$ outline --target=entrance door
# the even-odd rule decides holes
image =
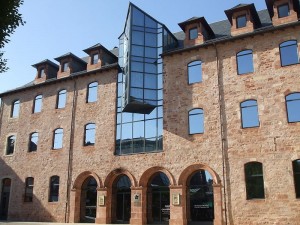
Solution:
[[[147,210],[150,212],[152,211],[152,216],[151,220],[148,216],[148,221],[153,221],[153,223],[168,223],[170,218],[170,197],[169,184],[169,180],[167,176],[163,173],[159,171],[153,178],[150,184],[150,185],[149,189],[152,191],[152,195],[148,196],[152,198],[153,199],[148,199],[148,201],[152,202],[152,210]]]
[[[9,201],[10,195],[11,183],[11,179],[7,178],[5,179],[3,179],[2,184],[1,198],[0,205],[0,219],[3,220],[7,220],[8,213]]]
[[[131,188],[130,190],[131,183],[129,179],[126,175],[122,175],[118,180],[116,184],[117,193],[116,194],[116,217],[117,223],[128,223],[130,219],[131,215]]]
[[[81,208],[82,209],[81,216],[81,222],[90,223],[94,223],[95,221],[96,215],[96,211],[97,191],[97,181],[92,177],[90,177],[85,180],[85,181],[82,188],[82,204],[83,204]]]

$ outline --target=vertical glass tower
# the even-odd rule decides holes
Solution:
[[[163,98],[163,67],[161,55],[164,51],[173,48],[177,46],[177,40],[169,30],[163,25],[134,5],[130,3],[124,31],[119,38],[120,42],[119,47],[119,64],[122,70],[118,77],[117,125],[116,146],[116,154],[125,154],[154,151],[162,150],[162,146],[163,114],[162,110]]]

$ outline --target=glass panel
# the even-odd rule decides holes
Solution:
[[[14,150],[16,138],[15,136],[10,136],[9,138],[8,136],[7,143],[6,155],[10,155],[14,153]]]
[[[190,40],[196,39],[198,36],[198,29],[196,28],[192,28],[194,29],[190,29],[189,32],[189,36]]]
[[[145,36],[145,45],[148,46],[153,47],[157,47],[157,35],[152,33],[146,33]]]
[[[237,17],[236,22],[237,20],[237,28],[239,28],[246,27],[247,21],[246,15],[242,15],[242,16]]]
[[[295,41],[288,41],[283,43],[280,46],[280,47],[281,65],[284,66],[295,64],[296,64],[299,62],[298,55],[297,42]]]
[[[143,77],[144,79],[143,73],[133,72],[131,74],[131,86],[134,87],[138,87],[142,88],[144,84],[144,82]]]
[[[11,117],[16,118],[19,116],[20,102],[19,100],[18,100],[14,102],[12,106],[12,110]]]
[[[250,101],[243,102],[241,105],[242,109],[242,127],[244,128],[255,127],[259,126],[259,122],[258,111],[257,102],[252,100],[248,100]]]
[[[262,164],[257,162],[253,162],[245,164],[246,187],[247,197],[247,199],[260,198],[264,198],[264,184],[263,177]]]
[[[137,62],[132,62],[131,65],[131,71],[134,71],[143,72],[143,63]]]
[[[134,56],[138,56],[143,57],[144,55],[144,48],[145,47],[141,46],[132,45],[132,53],[130,53]]]
[[[63,144],[63,129],[56,129],[54,133],[54,138],[53,149],[58,149],[62,148]]]
[[[38,133],[32,133],[30,138],[29,151],[30,152],[35,151],[37,150],[38,140]]]
[[[289,5],[288,4],[284,4],[279,6],[278,7],[278,16],[279,18],[286,17],[290,15],[289,9]]]
[[[87,126],[86,124],[85,133],[85,140],[84,145],[86,146],[90,145],[94,145],[95,143],[95,133],[96,125],[94,124],[88,124]]]
[[[94,82],[88,85],[88,95],[87,102],[95,102],[97,101],[98,87],[98,83],[96,82]]]
[[[155,48],[145,47],[145,57],[153,58],[157,58],[157,49]]]
[[[144,45],[144,33],[139,31],[132,31],[132,44],[140,45]]]
[[[34,104],[34,113],[36,113],[41,112],[42,106],[42,95],[37,95],[39,96],[36,96]]]
[[[155,90],[151,90],[145,89],[144,92],[144,99],[156,100],[157,98],[157,91]]]
[[[67,94],[66,90],[62,90],[58,93],[58,97],[57,108],[59,109],[64,108],[66,104],[66,92]]]
[[[58,201],[59,193],[59,178],[58,176],[54,176],[50,178],[50,191],[49,202],[56,202]]]
[[[157,71],[157,66],[154,64],[145,63],[145,72],[148,73],[156,73]]]
[[[204,117],[203,112],[195,114],[192,114],[192,112],[190,112],[189,117],[189,134],[205,133],[204,132]]]
[[[157,133],[156,131],[157,129],[157,120],[147,120],[145,123],[145,137],[148,138],[156,137]]]
[[[147,16],[145,16],[145,26],[148,27],[153,28],[157,28],[157,24],[154,20]]]
[[[288,116],[288,122],[300,122],[300,94],[296,93],[295,94],[291,94],[286,97],[287,110]]]
[[[237,60],[238,74],[252,73],[254,71],[253,66],[253,58],[252,51],[248,50],[241,52],[237,54]]]
[[[188,65],[188,80],[189,84],[195,83],[198,82],[202,82],[202,65],[201,61],[196,61],[194,62],[193,62],[189,64]]]
[[[144,26],[144,14],[139,10],[134,7],[132,7],[132,23],[133,25]]]
[[[130,96],[137,99],[143,99],[143,89],[133,88],[131,88],[130,92]]]
[[[294,161],[293,162],[293,167],[294,181],[296,196],[296,198],[300,198],[300,161],[299,159]]]

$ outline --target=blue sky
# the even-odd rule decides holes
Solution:
[[[83,1],[75,0],[26,0],[20,10],[26,23],[24,26],[17,28],[16,32],[11,36],[10,41],[3,50],[8,61],[9,71],[5,73],[0,74],[0,93],[20,86],[33,80],[36,74],[36,69],[30,66],[47,58],[56,63],[54,58],[66,53],[71,52],[80,57],[87,56],[82,50],[87,48],[97,43],[100,43],[109,49],[118,46],[118,38],[123,30],[129,3],[129,0],[87,0]],[[244,0],[240,1],[228,0],[212,0],[210,1],[202,0],[133,0],[131,2],[168,27],[171,32],[176,32],[181,31],[178,23],[195,16],[204,16],[209,23],[227,19],[224,11],[240,3],[254,3],[258,11],[266,8],[265,0]]]

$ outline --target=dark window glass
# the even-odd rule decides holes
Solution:
[[[33,192],[34,182],[34,178],[32,177],[27,177],[25,181],[25,189],[24,202],[32,202],[33,200]]]
[[[294,181],[296,196],[296,198],[300,198],[300,159],[293,161],[293,169]]]
[[[282,42],[284,43],[280,44],[280,49],[281,65],[284,66],[295,64],[299,63],[298,52],[298,48],[297,41],[293,40],[289,40],[291,41]]]
[[[247,199],[263,199],[264,197],[264,187],[263,172],[262,163],[256,162],[250,162],[246,164],[245,164],[244,168],[245,170],[246,190],[247,195]]]
[[[58,92],[57,101],[57,108],[60,109],[65,107],[66,103],[66,98],[67,92],[66,90],[62,90]]]
[[[68,70],[69,64],[68,62],[64,62],[62,66],[62,72],[66,72]]]
[[[63,129],[61,128],[59,128],[55,130],[54,133],[53,148],[54,149],[58,149],[62,148],[63,144]]]
[[[38,78],[40,78],[44,77],[45,73],[45,69],[44,68],[40,68],[42,69],[39,69],[38,74]]]
[[[88,104],[90,102],[95,102],[97,101],[98,87],[98,82],[95,82],[91,83],[88,85],[87,100]]]
[[[96,125],[92,123],[91,124],[87,124],[85,127],[85,137],[84,144],[85,146],[94,145],[95,143],[95,133]]]
[[[13,102],[11,112],[11,117],[13,118],[17,118],[19,115],[20,106],[20,102],[21,101],[17,100]]]
[[[288,122],[300,122],[300,93],[294,93],[286,96],[287,114],[288,118]]]
[[[253,73],[254,70],[253,65],[253,55],[252,50],[246,50],[239,52],[237,55],[237,64],[238,74],[241,75],[239,74]]]
[[[133,16],[132,14],[132,24],[135,25],[140,26],[144,26],[145,18],[144,14],[139,10],[134,7],[132,9]]]
[[[99,59],[99,54],[97,53],[92,55],[91,64],[97,64]]]
[[[36,151],[37,150],[38,140],[38,133],[36,132],[32,133],[30,136],[29,151],[30,152]]]
[[[247,22],[247,18],[246,15],[241,15],[243,16],[238,16],[236,19],[236,24],[237,28],[247,27],[246,26]]]
[[[49,202],[58,202],[59,196],[59,176],[52,176],[50,179],[50,185],[49,198]]]
[[[258,106],[256,100],[248,100],[241,103],[241,112],[242,124],[242,128],[257,127],[259,126]]]
[[[188,64],[188,83],[191,84],[199,82],[202,82],[202,62],[200,61],[195,61]]]
[[[7,139],[6,155],[10,155],[14,153],[15,144],[16,138],[15,136],[9,136]]]
[[[204,114],[203,109],[193,109],[189,111],[189,134],[205,133],[204,132]]]
[[[193,28],[189,30],[189,36],[190,40],[196,39],[198,36],[198,29],[197,28]]]
[[[33,113],[36,113],[41,112],[42,108],[42,95],[38,95],[37,97],[36,95],[34,102]]]
[[[279,6],[278,7],[278,16],[279,18],[286,17],[290,15],[289,9],[289,5],[288,4],[284,4]]]

